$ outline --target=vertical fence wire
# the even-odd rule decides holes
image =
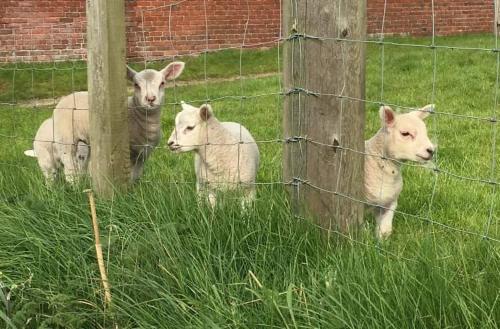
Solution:
[[[498,17],[500,10],[498,0],[493,0],[494,2],[495,17],[494,28],[495,49],[498,49],[495,53],[496,61],[496,72],[494,96],[494,102],[491,114],[491,155],[491,166],[490,181],[493,182],[497,179],[496,174],[496,164],[497,160],[496,149],[497,143],[497,128],[498,122],[497,113],[500,82],[500,59],[499,44]],[[484,234],[484,238],[488,237],[489,231],[493,220],[496,201],[497,184],[492,184],[491,200],[488,217],[485,227]]]
[[[434,0],[431,0],[431,10],[432,32],[431,40],[432,62],[432,76],[431,80],[432,82],[431,103],[435,105],[436,91],[436,84],[437,62],[437,51],[435,45],[435,9]],[[439,172],[433,172],[433,182],[432,193],[429,202],[427,216],[429,222],[432,222],[432,208],[436,192],[439,176]],[[437,124],[436,120],[433,115],[431,118],[431,125],[430,125],[435,137],[436,143],[439,143],[438,134]],[[434,156],[435,160],[433,161],[438,161],[438,157],[439,149],[436,149]]]

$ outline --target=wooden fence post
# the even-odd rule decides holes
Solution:
[[[124,0],[87,0],[87,38],[88,60],[88,85],[89,97],[91,158],[90,169],[95,192],[100,196],[108,198],[112,196],[115,189],[122,189],[126,187],[130,179],[129,168],[129,137],[126,80],[126,60],[125,13]]]
[[[283,34],[286,39],[284,49],[284,87],[286,93],[284,107],[284,135],[285,139],[283,173],[285,181],[291,182],[290,190],[297,215],[311,217],[324,228],[347,232],[363,221],[363,204],[358,200],[363,200],[364,136],[364,108],[365,88],[365,43],[345,40],[366,40],[366,0],[354,1],[330,0],[294,0],[283,2]]]

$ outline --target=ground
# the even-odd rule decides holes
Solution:
[[[444,48],[385,46],[382,54],[381,45],[369,44],[367,54],[366,138],[378,129],[378,101],[412,107],[435,102],[438,113],[427,119],[431,139],[439,144],[435,171],[410,165],[404,167],[405,186],[400,199],[394,233],[389,241],[377,242],[373,237],[373,219],[367,214],[365,226],[351,239],[334,233],[328,239],[309,222],[293,218],[281,183],[281,143],[259,143],[262,159],[258,182],[271,183],[258,186],[258,198],[253,211],[243,214],[230,196],[214,212],[196,203],[192,154],[171,154],[165,147],[157,150],[147,165],[145,177],[135,189],[110,201],[98,200],[98,216],[113,298],[113,309],[104,309],[86,196],[83,192],[88,183],[73,187],[62,184],[47,189],[34,160],[22,154],[29,148],[38,125],[51,113],[50,107],[32,108],[33,99],[54,99],[70,91],[85,88],[85,66],[79,62],[44,65],[19,64],[14,75],[13,65],[0,64],[0,298],[0,316],[10,328],[109,328],[114,321],[122,328],[421,328],[497,328],[500,323],[500,199],[498,190],[500,146],[498,124],[489,119],[498,118],[497,52]],[[169,136],[180,99],[198,105],[209,98],[219,119],[243,122],[258,141],[270,141],[281,138],[281,83],[279,73],[278,48],[243,52],[241,69],[239,51],[228,51],[188,59],[181,86],[168,88],[163,120],[164,136]],[[494,48],[493,36],[474,36],[437,38],[436,44],[477,48]],[[427,45],[431,38],[404,38],[387,40],[396,43]],[[190,83],[205,79],[205,66],[207,83]],[[152,63],[157,68],[165,63]]]

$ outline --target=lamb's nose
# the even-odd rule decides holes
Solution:
[[[156,100],[156,96],[146,96],[146,100],[151,103],[155,101]]]
[[[168,146],[172,146],[174,143],[174,141],[168,141]]]
[[[426,148],[428,149],[426,150],[429,154],[431,157],[434,153],[434,149],[430,148]]]

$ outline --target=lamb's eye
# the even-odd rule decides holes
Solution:
[[[140,87],[138,83],[134,83],[134,87],[138,89],[140,89]]]
[[[163,80],[160,85],[160,87],[164,87],[165,86],[165,82]]]
[[[196,127],[194,126],[188,126],[187,125],[186,130],[190,131],[194,129]]]
[[[410,136],[410,133],[408,132],[401,132],[401,135],[405,137]]]

